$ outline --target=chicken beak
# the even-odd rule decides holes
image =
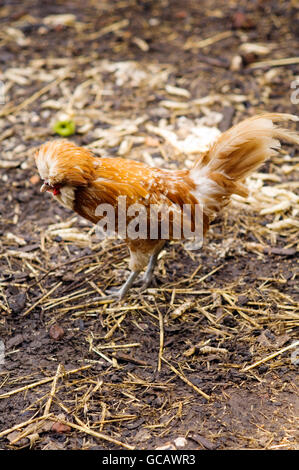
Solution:
[[[43,183],[40,189],[40,193],[41,191],[42,193],[47,191],[47,184]]]

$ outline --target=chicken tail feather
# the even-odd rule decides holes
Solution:
[[[226,204],[233,193],[243,196],[247,195],[246,187],[241,183],[245,178],[259,167],[263,162],[276,154],[280,147],[280,140],[292,143],[299,144],[299,134],[274,124],[278,121],[299,120],[296,116],[290,114],[268,113],[247,119],[234,126],[220,136],[207,152],[201,156],[190,173],[197,187],[195,196],[212,212]]]

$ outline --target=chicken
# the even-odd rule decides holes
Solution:
[[[189,230],[196,230],[196,206],[202,207],[201,229],[203,236],[208,229],[209,223],[228,202],[232,194],[247,195],[244,179],[267,159],[276,154],[281,140],[299,144],[299,134],[273,124],[277,121],[298,120],[298,117],[289,114],[269,113],[244,120],[221,135],[205,153],[200,154],[192,169],[170,170],[149,167],[143,163],[121,158],[97,158],[90,151],[66,140],[56,140],[47,142],[40,147],[35,156],[38,170],[43,183],[41,187],[42,192],[49,191],[57,201],[95,224],[101,223],[107,215],[98,208],[112,207],[114,211],[115,231],[120,232],[120,199],[123,203],[127,215],[131,207],[137,204],[145,210],[146,235],[137,237],[126,229],[123,236],[127,244],[130,252],[130,266],[131,273],[122,287],[113,296],[123,299],[141,271],[147,268],[144,277],[144,289],[150,285],[159,254],[167,239],[185,239],[181,224],[186,220],[183,216],[183,207],[189,206]],[[151,207],[158,207],[156,225],[157,229],[153,236],[150,227],[152,214]],[[124,229],[128,228],[134,219],[132,213],[126,221]],[[161,231],[164,221],[169,229],[166,237]]]

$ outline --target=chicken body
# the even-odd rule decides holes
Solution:
[[[254,117],[243,121],[221,135],[208,151],[200,155],[193,169],[189,170],[168,170],[150,167],[142,163],[122,158],[97,158],[89,151],[65,140],[53,140],[42,145],[36,155],[36,162],[43,184],[40,191],[49,191],[61,203],[96,225],[104,216],[96,210],[105,203],[114,208],[115,216],[115,231],[119,232],[119,200],[123,198],[127,214],[132,205],[138,204],[145,210],[147,223],[146,235],[138,238],[125,234],[125,239],[130,251],[130,264],[131,274],[127,281],[117,294],[118,298],[123,298],[141,271],[147,266],[144,281],[144,288],[150,284],[159,252],[166,242],[161,232],[161,224],[166,218],[169,228],[168,239],[184,239],[184,234],[180,227],[180,232],[175,230],[174,220],[183,221],[182,211],[185,205],[191,208],[189,222],[191,231],[196,227],[196,217],[195,208],[198,204],[202,209],[202,223],[201,227],[203,236],[208,228],[209,222],[229,200],[231,194],[248,195],[243,183],[244,178],[257,168],[267,159],[275,154],[280,145],[280,139],[299,144],[299,136],[285,129],[274,125],[274,121],[289,120],[297,120],[296,116],[272,113]],[[158,209],[158,230],[153,238],[150,231],[153,205]],[[131,222],[134,216],[132,214],[126,221],[127,226]],[[179,213],[179,218],[175,219],[174,215]]]

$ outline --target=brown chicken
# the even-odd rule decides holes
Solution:
[[[130,250],[130,265],[131,273],[126,282],[115,295],[119,300],[124,297],[141,271],[147,267],[144,278],[144,289],[150,285],[158,255],[165,243],[166,239],[182,239],[186,238],[182,229],[183,207],[189,206],[189,228],[192,234],[197,227],[195,206],[200,206],[202,210],[201,229],[204,236],[212,219],[228,202],[232,194],[247,196],[247,191],[244,185],[244,178],[259,167],[265,160],[274,155],[280,147],[280,140],[299,144],[299,134],[273,124],[277,121],[298,120],[296,116],[286,114],[270,113],[246,119],[221,135],[207,151],[199,156],[192,170],[169,170],[152,168],[143,163],[121,158],[97,158],[90,151],[65,140],[50,141],[42,145],[35,155],[36,162],[43,184],[40,190],[51,192],[55,199],[67,207],[95,224],[100,223],[105,215],[101,208],[112,207],[114,211],[115,231],[119,233],[119,200],[123,199],[128,214],[130,206],[138,203],[146,212],[146,235],[136,237],[127,232],[123,236]],[[158,207],[157,230],[154,237],[149,228],[152,216],[151,207]],[[162,226],[165,221],[169,229],[166,237],[162,232]],[[132,213],[126,221],[125,230],[134,219]]]

